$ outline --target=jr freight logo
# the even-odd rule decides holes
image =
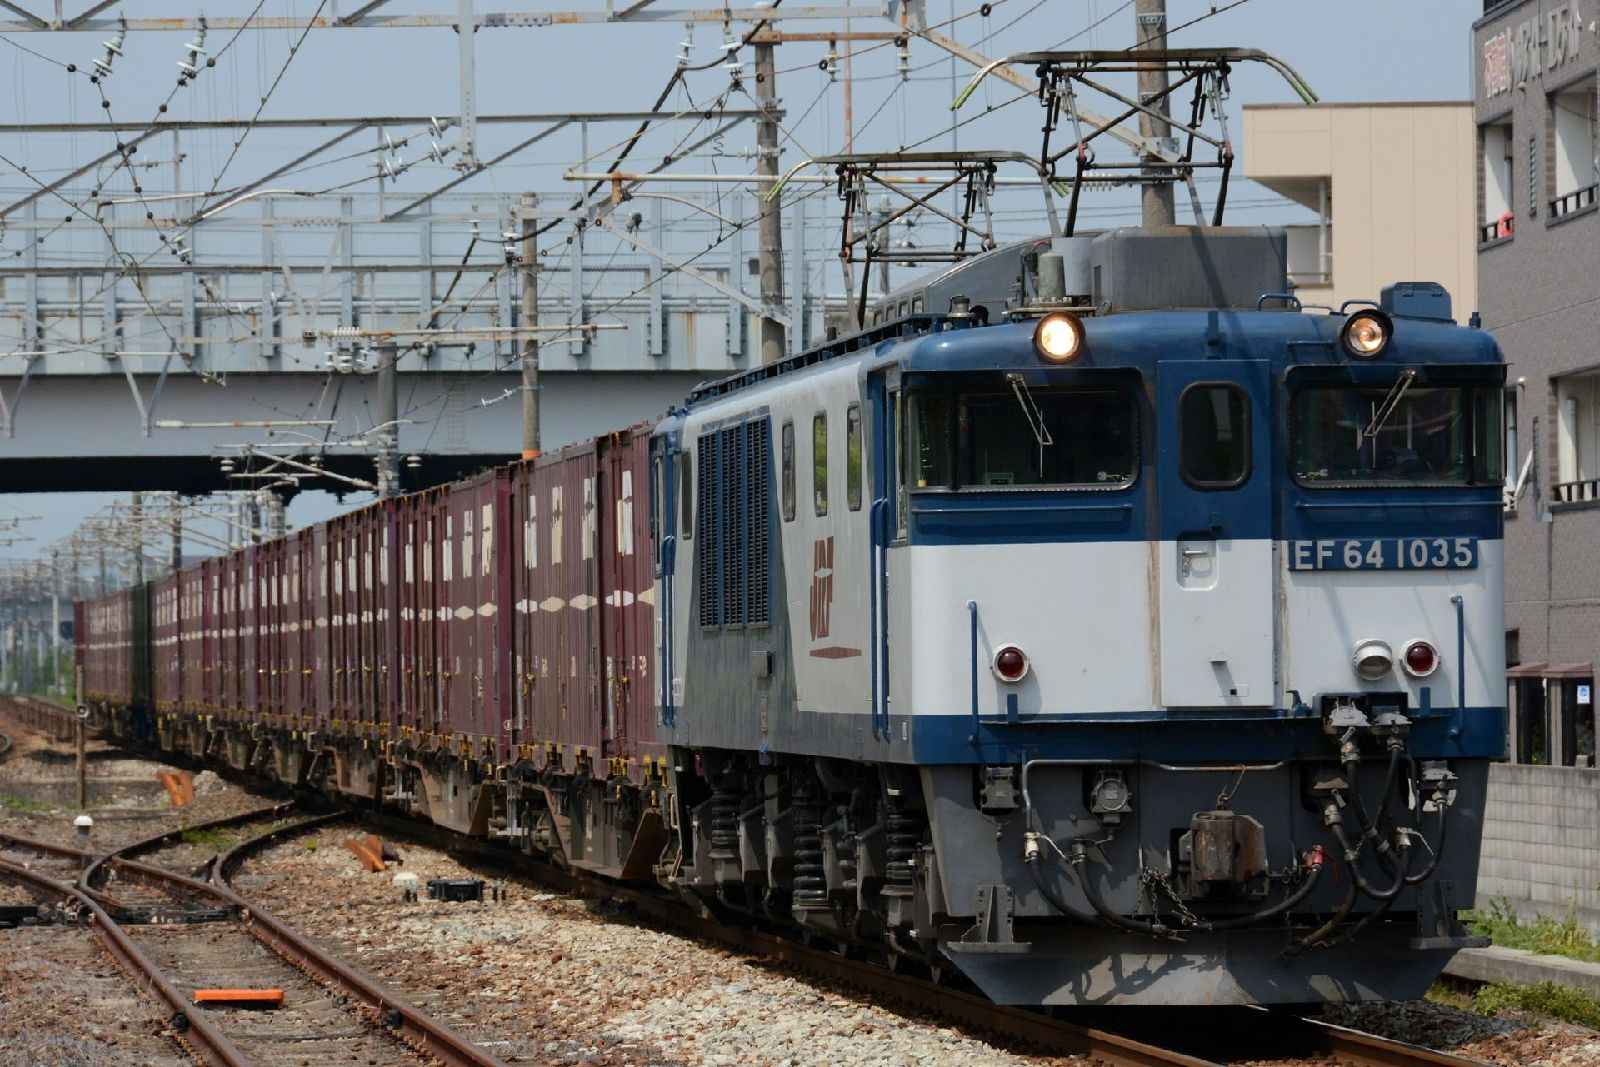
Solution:
[[[828,638],[830,631],[830,621],[833,593],[834,538],[830,537],[814,541],[814,566],[810,594],[810,635],[813,641]]]

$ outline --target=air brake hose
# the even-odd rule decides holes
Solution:
[[[1277,903],[1252,913],[1215,920],[1198,919],[1189,925],[1190,929],[1202,932],[1215,932],[1245,928],[1263,923],[1288,912],[1309,896],[1314,889],[1327,862],[1327,853],[1318,845],[1304,858],[1308,873],[1303,883]],[[1175,931],[1161,923],[1129,918],[1113,911],[1105,902],[1083,866],[1087,852],[1079,846],[1074,848],[1068,861],[1077,871],[1084,894],[1098,915],[1113,926],[1151,936],[1174,937]],[[1047,883],[1038,862],[1041,851],[1035,838],[1030,836],[1025,847],[1025,861],[1040,892],[1051,905],[1069,917],[1082,922],[1093,923],[1095,918],[1067,904]]]
[[[1222,931],[1242,928],[1258,924],[1277,917],[1287,912],[1304,900],[1314,889],[1327,862],[1327,854],[1321,846],[1314,846],[1305,859],[1308,874],[1302,884],[1276,904],[1249,914],[1216,920],[1201,920],[1193,925],[1195,929],[1205,931]]]
[[[1350,790],[1363,838],[1372,842],[1380,865],[1386,874],[1393,875],[1395,870],[1390,843],[1380,834],[1380,828],[1387,816],[1389,807],[1398,779],[1398,772],[1404,748],[1397,737],[1389,740],[1390,759],[1380,796],[1380,804],[1376,821],[1369,817],[1356,777],[1360,761],[1358,756],[1345,761],[1342,766],[1349,783]]]
[[[1386,901],[1394,899],[1405,887],[1406,864],[1401,866],[1392,885],[1385,889],[1377,889],[1368,882],[1359,870],[1359,846],[1352,843],[1345,832],[1341,821],[1334,819],[1327,822],[1343,851],[1352,878],[1356,886],[1364,893],[1376,901]]]
[[[1331,947],[1351,941],[1374,922],[1383,916],[1391,907],[1395,898],[1389,898],[1380,902],[1338,938],[1329,942],[1323,947]],[[1418,874],[1405,876],[1404,884],[1408,886],[1419,884],[1433,874],[1442,859],[1446,826],[1448,825],[1447,810],[1441,807],[1439,811],[1440,817],[1439,841],[1433,851],[1432,858],[1427,868]]]
[[[1115,927],[1133,932],[1155,937],[1176,939],[1176,931],[1157,921],[1135,919],[1124,916],[1110,908],[1104,901],[1092,877],[1082,869],[1086,859],[1086,851],[1075,841],[1069,862],[1078,872],[1080,886],[1093,909],[1107,922]]]
[[[1041,849],[1035,836],[1031,834],[1025,839],[1024,859],[1036,886],[1041,894],[1052,907],[1073,920],[1090,925],[1097,925],[1097,920],[1095,916],[1072,907],[1049,884],[1040,865]]]
[[[1426,869],[1415,875],[1408,875],[1405,880],[1405,884],[1409,886],[1417,885],[1431,877],[1438,867],[1442,859],[1445,849],[1445,842],[1448,824],[1448,809],[1441,804],[1438,809],[1440,826],[1437,843],[1431,850],[1431,859]]]
[[[1301,939],[1284,952],[1284,956],[1289,959],[1317,946],[1327,938],[1335,933],[1352,912],[1360,896],[1360,892],[1353,880],[1344,899],[1338,908],[1323,925]]]

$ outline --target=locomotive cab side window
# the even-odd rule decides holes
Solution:
[[[1112,490],[1132,485],[1138,469],[1138,411],[1131,391],[1117,387],[1030,387],[1019,380],[1008,387],[978,387],[958,393],[918,392],[911,396],[905,452],[911,469],[908,484],[911,489],[995,489],[1065,487]]]
[[[796,516],[795,449],[794,427],[792,421],[787,420],[782,423],[780,448],[781,454],[781,512],[784,521],[792,521]]]
[[[826,413],[818,412],[813,419],[813,490],[815,515],[819,517],[827,516],[828,508],[828,471],[827,426]]]
[[[677,455],[677,466],[680,476],[678,500],[680,508],[680,535],[685,540],[692,538],[694,501],[693,490],[693,453],[687,450],[680,450]]]
[[[859,404],[852,404],[846,410],[847,507],[851,511],[859,511],[862,505],[862,486],[863,466],[861,412]]]
[[[1180,471],[1185,482],[1198,489],[1213,490],[1236,488],[1248,481],[1251,471],[1250,451],[1251,444],[1250,403],[1248,395],[1240,386],[1227,383],[1197,383],[1186,388],[1179,401]]]

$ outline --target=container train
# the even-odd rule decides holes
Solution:
[[[1392,286],[1378,302],[1315,313],[1289,296],[1281,230],[1168,228],[1020,242],[960,263],[878,303],[859,332],[700,388],[663,418],[358,511],[78,607],[83,696],[120,732],[168,750],[400,811],[627,882],[652,882],[728,922],[778,925],[870,957],[970,983],[999,1002],[1034,1005],[1303,1003],[1417,997],[1467,937],[1455,914],[1473,899],[1488,763],[1504,752],[1501,562],[1502,359],[1488,334],[1453,323],[1448,294],[1427,282]]]

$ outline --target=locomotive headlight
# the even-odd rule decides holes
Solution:
[[[1003,645],[996,650],[991,661],[991,668],[996,677],[1003,682],[1014,685],[1026,676],[1030,667],[1030,661],[1021,649],[1013,645]]]
[[[1377,358],[1384,350],[1393,332],[1392,321],[1383,312],[1368,308],[1350,316],[1342,327],[1340,335],[1341,344],[1351,357],[1364,360]]]
[[[1083,345],[1084,327],[1078,316],[1065,312],[1055,312],[1040,318],[1034,333],[1034,344],[1039,354],[1045,358],[1058,363],[1070,362],[1077,357]]]
[[[1358,675],[1367,681],[1379,681],[1391,673],[1394,663],[1393,651],[1386,642],[1379,640],[1363,640],[1357,644],[1353,657],[1353,665]]]

